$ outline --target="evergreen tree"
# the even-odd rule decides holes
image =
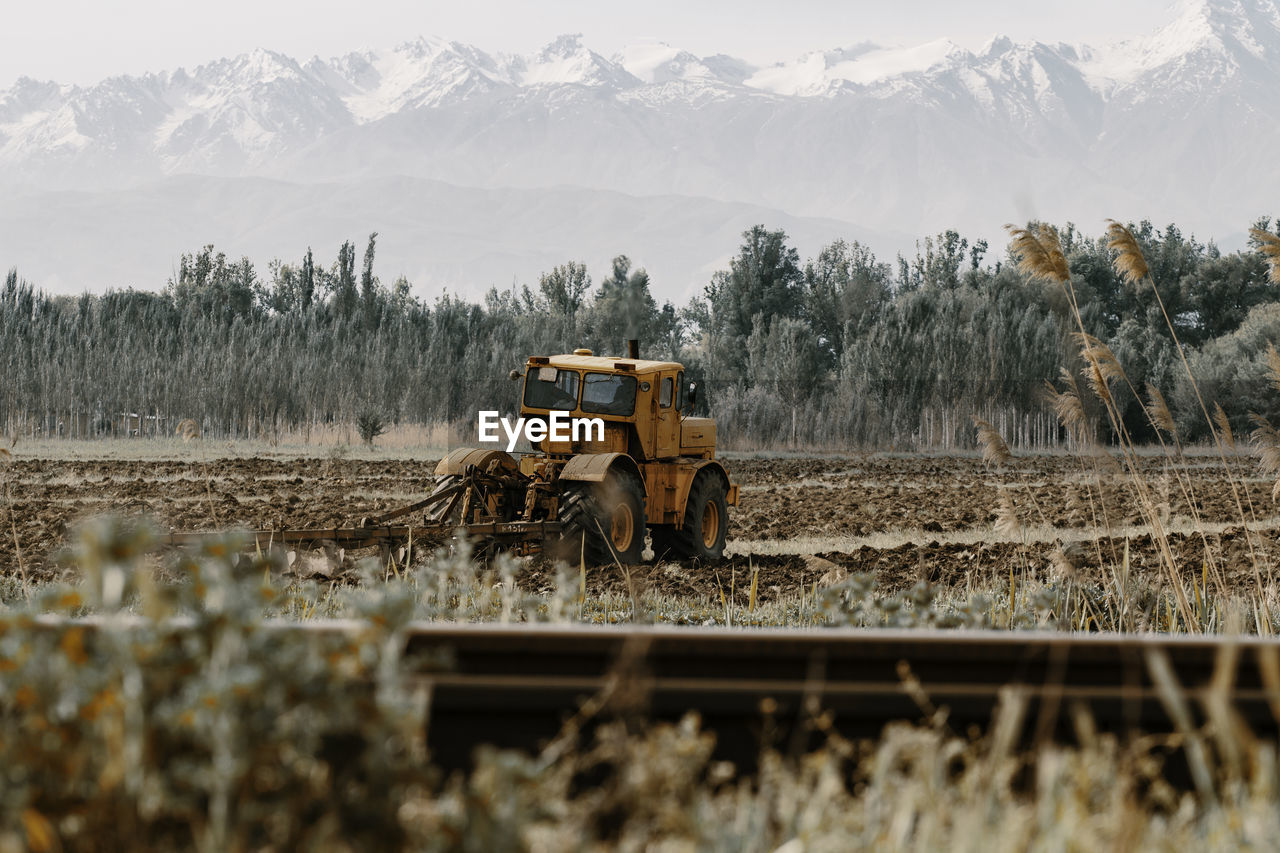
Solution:
[[[729,270],[716,274],[705,290],[709,308],[712,339],[712,362],[716,369],[740,376],[747,363],[745,345],[757,323],[769,324],[776,318],[801,318],[804,302],[803,275],[797,250],[787,245],[785,231],[769,231],[762,225],[757,225],[742,234],[744,241],[737,256],[730,260]]]
[[[665,336],[659,328],[659,314],[657,305],[650,292],[649,276],[644,269],[631,270],[631,261],[625,254],[613,258],[611,274],[600,282],[591,307],[589,323],[589,338],[603,352],[623,353],[625,340],[639,339],[647,350],[665,343]]]
[[[592,285],[591,279],[584,264],[572,261],[554,268],[540,277],[539,288],[541,299],[538,304],[542,310],[566,321],[568,334],[576,334],[578,314]]]
[[[302,262],[300,283],[301,293],[301,307],[305,310],[311,307],[316,291],[316,273],[312,250],[309,246]]]
[[[354,424],[361,412],[376,412],[388,422],[447,423],[468,430],[478,408],[517,407],[519,387],[505,376],[532,354],[564,352],[583,345],[617,354],[630,336],[642,339],[644,356],[682,361],[687,377],[703,384],[702,409],[716,417],[725,442],[895,446],[955,446],[972,440],[972,416],[985,417],[1015,443],[1056,441],[1061,434],[1041,398],[1044,382],[1081,369],[1074,320],[1059,287],[1028,279],[1004,258],[988,263],[986,245],[950,231],[923,241],[914,261],[901,260],[896,272],[858,243],[833,242],[801,266],[784,233],[759,226],[745,232],[737,253],[697,299],[680,309],[655,301],[647,273],[619,254],[594,294],[586,265],[573,261],[550,269],[534,287],[491,289],[480,304],[447,295],[423,304],[403,277],[384,290],[373,273],[377,234],[371,234],[357,281],[354,245],[344,241],[328,268],[308,250],[298,265],[272,261],[264,283],[249,259],[232,260],[209,244],[182,256],[163,293],[120,291],[71,297],[42,294],[11,269],[0,286],[0,430],[48,435],[134,433],[158,435],[190,416],[208,437],[271,437],[328,423]],[[1136,389],[1150,382],[1170,399],[1188,442],[1204,436],[1206,429],[1151,288],[1158,287],[1209,404],[1220,403],[1240,432],[1250,410],[1277,417],[1279,397],[1266,384],[1266,343],[1278,341],[1277,296],[1261,254],[1252,249],[1225,255],[1170,226],[1160,230],[1143,223],[1132,228],[1150,262],[1151,278],[1129,283],[1115,275],[1106,242],[1067,228],[1060,232],[1085,327],[1113,349]],[[1154,437],[1133,392],[1115,382],[1127,429],[1141,439]],[[1099,439],[1109,439],[1106,419],[1096,418]]]
[[[329,277],[330,288],[333,295],[333,305],[339,317],[347,318],[354,314],[358,299],[354,269],[354,245],[349,241],[344,241],[339,250],[337,259]]]

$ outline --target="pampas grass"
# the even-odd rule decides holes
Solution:
[[[1280,237],[1268,231],[1256,228],[1251,228],[1250,233],[1251,237],[1258,243],[1259,250],[1267,260],[1270,268],[1269,275],[1271,283],[1280,284]]]
[[[1111,348],[1097,338],[1085,332],[1078,332],[1075,336],[1080,346],[1080,354],[1090,368],[1086,376],[1095,394],[1105,402],[1111,400],[1110,383],[1114,381],[1123,381],[1137,397],[1136,392]]]
[[[1024,274],[1065,284],[1070,282],[1070,271],[1062,249],[1058,230],[1052,226],[1041,223],[1033,223],[1027,228],[1019,228],[1011,224],[1005,226],[1011,237],[1010,249],[1018,258],[1018,267]]]
[[[1234,436],[1229,420],[1225,412],[1219,403],[1215,402],[1214,406],[1213,419],[1219,430],[1223,440],[1227,447],[1234,451],[1236,447]]]
[[[1247,522],[1251,515],[1257,521],[1252,502],[1246,491],[1243,499],[1236,476],[1227,458],[1227,449],[1234,451],[1234,439],[1229,422],[1219,408],[1217,413],[1211,413],[1191,368],[1184,349],[1155,281],[1151,278],[1150,269],[1136,237],[1128,227],[1115,220],[1107,220],[1108,249],[1114,252],[1113,267],[1120,276],[1135,287],[1144,280],[1150,283],[1152,293],[1159,308],[1202,414],[1212,436],[1235,502],[1242,523]],[[1255,578],[1261,589],[1261,577],[1252,538],[1246,532],[1246,538],[1254,564]],[[1194,486],[1188,482],[1182,486],[1188,497],[1194,496]],[[1249,505],[1249,513],[1244,509],[1247,501]]]
[[[1147,410],[1152,426],[1156,429],[1164,432],[1169,435],[1178,443],[1176,424],[1164,396],[1154,384],[1147,382],[1146,386],[1147,398]]]
[[[8,519],[15,554],[17,558],[22,588],[27,590],[27,578],[23,553],[18,535],[9,476],[7,471],[0,481],[3,485],[6,512]],[[0,445],[0,469],[7,469],[13,460],[12,448],[18,443],[15,435],[7,448]]]
[[[1280,393],[1280,355],[1277,351],[1272,343],[1268,343],[1266,356],[1267,358],[1267,377],[1273,388]]]
[[[1021,533],[1022,523],[1014,503],[1007,490],[1001,489],[998,493],[998,498],[996,512],[997,518],[993,529],[1000,535],[1011,538]]]
[[[1117,221],[1108,219],[1107,224],[1108,249],[1116,252],[1117,256],[1114,262],[1115,269],[1124,278],[1135,285],[1150,276],[1149,267],[1136,238],[1130,229]]]
[[[1256,426],[1251,434],[1252,441],[1259,454],[1259,470],[1265,475],[1272,477],[1280,477],[1280,433],[1270,423],[1266,418],[1255,413],[1250,416]],[[1273,484],[1272,497],[1273,502],[1280,498],[1280,478]]]
[[[1199,403],[1204,417],[1226,465],[1225,454],[1222,454],[1222,439],[1215,420],[1211,415],[1194,376],[1179,338],[1156,284],[1150,277],[1150,269],[1136,237],[1129,228],[1115,220],[1107,219],[1108,249],[1116,253],[1113,263],[1114,268],[1121,277],[1136,286],[1143,280],[1150,282],[1151,288],[1192,388]]]
[[[175,432],[185,443],[200,437],[200,431],[195,419],[188,418],[181,421],[176,427]]]
[[[983,449],[983,459],[984,463],[998,466],[1002,466],[1012,461],[1013,457],[1006,443],[999,433],[989,422],[979,418],[974,418],[974,423],[977,429],[978,440]]]
[[[1046,397],[1056,417],[1071,437],[1081,446],[1090,444],[1092,439],[1090,425],[1081,400],[1079,388],[1074,375],[1064,367],[1060,369],[1061,377],[1068,390],[1059,392],[1052,382],[1046,381]]]
[[[1050,226],[1034,223],[1026,228],[1006,226],[1011,238],[1010,249],[1024,274],[1059,282],[1066,293],[1077,328],[1075,336],[1085,365],[1084,376],[1094,394],[1102,403],[1119,444],[1119,449],[1135,499],[1151,527],[1153,540],[1175,596],[1180,614],[1190,630],[1202,630],[1184,591],[1177,563],[1150,487],[1141,473],[1134,441],[1125,424],[1122,410],[1111,389],[1111,382],[1121,381],[1130,389],[1149,420],[1154,418],[1110,348],[1091,334],[1085,326],[1057,231]],[[1111,220],[1111,245],[1118,252],[1117,271],[1131,280],[1147,277],[1149,271],[1136,240],[1128,229]],[[1160,306],[1190,377],[1190,370],[1161,300]],[[1065,408],[1070,399],[1054,397]],[[1201,407],[1208,420],[1208,411],[1201,400]],[[1215,430],[1215,437],[1221,452],[1221,441]]]

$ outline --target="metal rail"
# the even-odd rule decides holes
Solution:
[[[988,726],[1005,687],[1025,697],[1024,737],[1072,739],[1071,710],[1087,709],[1099,731],[1173,731],[1151,668],[1154,660],[1165,659],[1195,715],[1216,681],[1241,719],[1258,735],[1275,738],[1280,707],[1280,642],[1266,639],[939,631],[580,627],[415,624],[408,637],[408,655],[446,650],[456,663],[449,672],[421,674],[433,687],[429,738],[435,760],[448,767],[466,766],[472,749],[481,742],[535,750],[590,698],[613,688],[627,700],[606,702],[607,714],[641,715],[654,719],[674,719],[692,709],[701,713],[704,726],[716,732],[718,755],[749,766],[760,753],[760,731],[772,730],[776,746],[792,747],[812,741],[805,724],[818,709],[833,712],[834,727],[847,737],[873,737],[891,720],[921,720],[938,708],[946,708],[946,725],[958,733]]]
[[[448,769],[468,767],[474,747],[485,744],[536,751],[587,705],[595,706],[594,721],[619,717],[674,720],[692,710],[700,713],[704,728],[717,733],[716,755],[749,769],[759,756],[765,731],[772,746],[795,750],[821,742],[807,725],[818,711],[831,712],[834,729],[848,738],[875,737],[893,720],[921,721],[944,709],[945,725],[959,734],[987,730],[1003,693],[1010,689],[1024,698],[1023,742],[1049,738],[1069,742],[1075,737],[1072,719],[1077,708],[1087,711],[1096,729],[1121,734],[1174,732],[1154,671],[1168,670],[1197,727],[1206,721],[1210,700],[1226,707],[1257,736],[1275,741],[1280,735],[1280,640],[1252,637],[869,629],[743,629],[660,626],[568,626],[533,624],[463,624],[414,622],[404,630],[406,674],[430,687],[429,744],[433,761]],[[271,621],[258,629],[284,633],[352,633],[369,628],[360,620]],[[48,615],[32,621],[32,627],[143,627],[138,617],[70,619]],[[180,632],[192,621],[179,617],[165,623]]]

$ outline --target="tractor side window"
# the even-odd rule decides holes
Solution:
[[[676,406],[677,410],[683,410],[684,390],[684,376],[682,371],[681,373],[677,374],[676,383]]]
[[[617,374],[586,373],[581,408],[584,412],[622,416],[629,416],[634,414],[637,385],[636,377]]]
[[[674,381],[672,377],[663,377],[661,384],[659,400],[659,405],[664,408],[670,407],[673,400],[673,389]]]
[[[526,375],[524,398],[524,405],[529,408],[571,411],[576,408],[580,380],[577,371],[559,370],[553,367],[542,367],[535,370],[529,370]]]

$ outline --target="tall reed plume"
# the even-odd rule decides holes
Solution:
[[[979,418],[974,418],[978,439],[983,449],[983,463],[1002,466],[1012,461],[1013,457],[1007,444],[997,430],[989,422]]]
[[[1151,489],[1143,474],[1136,446],[1126,426],[1122,410],[1111,389],[1111,382],[1121,381],[1130,389],[1149,421],[1152,415],[1109,347],[1090,333],[1085,325],[1057,230],[1051,226],[1034,223],[1025,228],[1006,226],[1011,238],[1010,248],[1023,274],[1060,283],[1068,299],[1075,324],[1080,356],[1086,364],[1084,374],[1093,393],[1102,403],[1115,436],[1135,500],[1150,527],[1153,542],[1173,588],[1180,612],[1189,631],[1199,631],[1199,626],[1184,590],[1167,531]],[[1109,220],[1109,246],[1119,253],[1117,270],[1132,281],[1149,276],[1149,270],[1133,233],[1118,223]],[[1070,406],[1070,396],[1054,396],[1055,408]],[[1201,404],[1207,420],[1209,411]]]
[[[1115,220],[1108,220],[1108,248],[1116,253],[1112,266],[1124,279],[1136,286],[1144,280],[1149,283],[1191,387],[1214,442],[1231,490],[1241,521],[1257,520],[1251,498],[1246,489],[1242,497],[1241,488],[1227,458],[1227,451],[1236,452],[1235,440],[1230,423],[1220,405],[1215,402],[1213,413],[1204,399],[1174,325],[1136,237],[1129,228]],[[1199,521],[1199,511],[1194,496],[1194,485],[1179,474],[1179,481],[1189,500],[1193,515]],[[1261,577],[1258,571],[1258,555],[1254,548],[1253,539],[1246,526],[1245,536],[1254,565],[1256,579],[1261,591]],[[1274,244],[1259,241],[1280,253],[1280,237]]]
[[[1272,283],[1280,284],[1280,237],[1270,232],[1256,228],[1250,229],[1250,234],[1257,243],[1259,249],[1267,260],[1270,268],[1269,276]]]

